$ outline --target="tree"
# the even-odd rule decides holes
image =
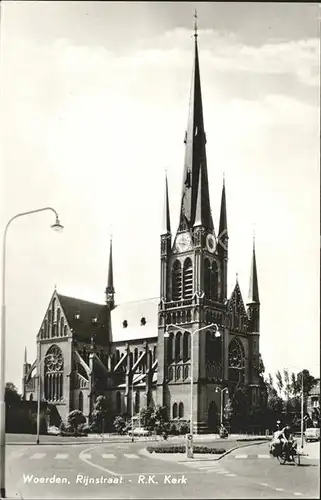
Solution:
[[[275,375],[277,380],[277,386],[280,398],[282,396],[283,384],[283,380],[281,372],[278,369]]]
[[[20,400],[21,402],[21,397],[15,385],[11,382],[7,382],[5,386],[5,399],[6,405],[11,406],[17,404]]]
[[[91,414],[91,429],[100,432],[104,432],[106,427],[110,427],[112,420],[112,416],[110,411],[108,407],[108,402],[105,396],[101,395],[97,397],[93,410]]]
[[[68,423],[72,428],[75,433],[77,431],[79,426],[82,424],[86,423],[86,419],[83,413],[79,410],[74,410],[70,412],[68,416]]]
[[[150,430],[154,430],[155,427],[156,417],[154,408],[151,406],[146,407],[148,408],[142,408],[140,412],[140,418],[141,424],[145,429]]]

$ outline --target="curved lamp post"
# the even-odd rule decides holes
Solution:
[[[55,223],[51,225],[51,228],[56,231],[60,231],[64,228],[60,223],[58,213],[51,206],[42,208],[17,214],[9,220],[5,227],[3,238],[2,261],[2,292],[1,315],[1,319],[0,360],[0,498],[6,498],[5,489],[5,423],[6,418],[5,411],[5,351],[6,329],[6,266],[6,239],[9,226],[15,219],[36,213],[46,211],[52,211],[55,216]]]
[[[228,394],[228,388],[226,387],[224,388],[216,387],[215,392],[220,392],[220,423],[222,426],[223,420],[223,408],[224,394],[225,390]]]
[[[169,338],[168,328],[171,327],[181,331],[185,331],[191,334],[191,363],[190,384],[190,446],[186,445],[186,454],[189,458],[193,458],[193,367],[194,361],[192,341],[193,336],[200,331],[214,327],[216,327],[215,337],[219,337],[222,335],[219,331],[219,327],[215,322],[195,330],[191,332],[190,331],[173,324],[166,325],[164,336],[165,338]]]

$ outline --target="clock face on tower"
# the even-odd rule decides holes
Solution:
[[[208,234],[206,238],[206,246],[208,251],[212,253],[214,253],[216,249],[216,241],[213,235],[212,234]]]
[[[191,244],[191,238],[189,233],[182,233],[177,236],[175,246],[176,246],[176,250],[183,252],[189,249]]]

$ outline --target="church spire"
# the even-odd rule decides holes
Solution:
[[[251,271],[250,282],[249,291],[248,304],[256,303],[258,304],[260,303],[259,298],[258,282],[257,273],[256,261],[255,244],[255,237],[253,237],[253,251],[252,260]]]
[[[194,64],[190,97],[187,129],[185,135],[185,155],[180,218],[179,223],[179,230],[191,229],[195,221],[200,171],[202,188],[201,192],[202,202],[202,218],[205,228],[213,231],[213,224],[210,206],[208,180],[206,156],[206,137],[204,129],[202,100],[200,78],[197,35],[197,26],[195,21]]]
[[[108,275],[107,286],[105,291],[106,297],[106,303],[112,310],[114,307],[114,296],[115,292],[113,282],[113,269],[112,248],[112,236],[110,239],[110,247],[109,262]]]
[[[24,356],[24,362],[26,365],[27,361],[27,348],[25,345]]]
[[[170,216],[169,203],[168,190],[168,186],[167,175],[166,173],[165,180],[165,190],[163,218],[162,235],[171,235]]]
[[[196,212],[195,216],[194,227],[200,226],[204,226],[203,221],[202,214],[203,216],[202,205],[202,167],[200,167],[200,171],[198,187],[197,198]]]
[[[227,215],[226,202],[225,181],[225,177],[223,177],[223,183],[221,199],[220,217],[219,224],[219,232],[218,236],[219,248],[223,249],[223,250],[227,251],[228,230],[227,229]]]

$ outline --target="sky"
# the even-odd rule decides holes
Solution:
[[[6,272],[7,334],[6,379],[21,387],[22,365],[25,345],[30,363],[36,356],[36,336],[55,286],[60,293],[103,303],[107,277],[110,234],[113,238],[114,276],[117,303],[159,296],[160,266],[160,234],[162,222],[165,170],[168,177],[172,231],[177,231],[184,157],[184,143],[193,60],[193,13],[197,6],[199,33],[199,53],[211,203],[216,231],[218,225],[222,179],[225,174],[229,239],[229,294],[234,287],[237,273],[244,300],[248,292],[254,229],[261,305],[260,349],[267,373],[286,368],[296,371],[306,368],[319,377],[320,338],[319,333],[319,269],[320,247],[319,227],[320,99],[320,8],[318,4],[283,3],[103,2],[14,2],[2,0],[0,57],[2,190],[1,227],[16,213],[48,206],[55,207],[65,230],[59,235],[49,229],[54,219],[49,211],[14,221],[8,230]]]

